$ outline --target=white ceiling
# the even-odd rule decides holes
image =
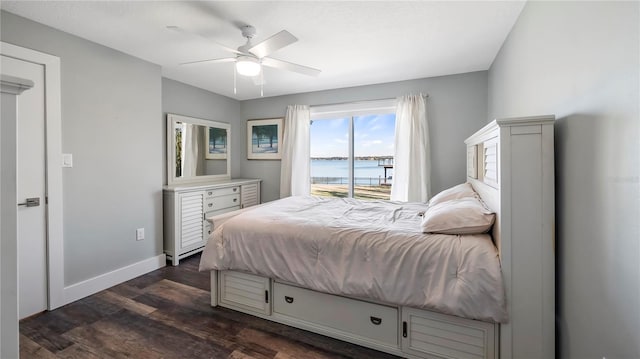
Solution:
[[[100,1],[3,1],[2,9],[154,63],[161,66],[163,76],[220,94],[241,100],[260,97],[260,88],[247,78],[238,77],[238,93],[233,95],[233,63],[178,66],[179,63],[211,58],[228,57],[229,53],[203,38],[169,30],[166,25],[174,25],[235,49],[245,43],[238,26],[250,24],[258,30],[253,42],[258,43],[285,28],[300,40],[274,53],[271,57],[320,69],[322,73],[316,78],[269,68],[265,69],[264,96],[271,96],[462,73],[488,69],[524,6],[524,1],[353,1]]]

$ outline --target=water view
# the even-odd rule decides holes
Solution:
[[[393,176],[392,162],[392,158],[381,158],[377,159],[356,159],[354,162],[354,197],[360,199],[381,199],[388,200],[390,196],[391,185]],[[349,180],[348,161],[345,159],[316,159],[311,159],[311,191],[313,195],[335,197],[348,197],[348,187]]]
[[[349,175],[348,166],[348,161],[345,159],[311,159],[311,171],[312,183],[337,184],[347,184]],[[372,185],[391,184],[393,172],[392,168],[388,167],[385,180],[384,160],[354,160],[354,181],[356,185]],[[392,163],[389,159],[386,164]]]
[[[347,197],[349,193],[349,163],[347,159],[350,153],[354,155],[353,182],[353,197],[361,199],[389,199],[391,186],[393,179],[393,166],[395,114],[389,113],[377,115],[349,116],[341,118],[331,118],[312,121],[310,131],[311,177],[311,190],[314,195],[338,197]],[[354,146],[350,152],[350,145]]]

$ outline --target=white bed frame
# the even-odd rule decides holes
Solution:
[[[363,299],[349,298],[316,292],[268,278],[231,271],[211,271],[211,305],[228,307],[260,317],[408,358],[551,358],[555,356],[555,330],[554,191],[554,157],[553,130],[554,116],[532,117],[495,120],[465,140],[467,148],[467,179],[489,207],[496,212],[497,218],[493,230],[493,237],[500,256],[505,286],[509,322],[500,325],[456,317],[403,306],[395,306]]]
[[[500,358],[553,358],[555,354],[555,258],[554,141],[553,125],[555,116],[532,117],[495,120],[467,139],[467,178],[486,203],[498,214],[493,233],[494,240],[499,251],[505,285],[509,322],[500,326]]]

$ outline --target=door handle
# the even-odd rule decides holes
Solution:
[[[19,203],[17,204],[18,206],[35,207],[40,205],[40,198],[38,197],[34,197],[32,198],[27,198],[25,202],[23,203]]]

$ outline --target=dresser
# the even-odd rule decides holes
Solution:
[[[212,230],[206,218],[239,209],[256,205],[260,203],[260,179],[234,179],[225,181],[183,185],[177,185],[165,186],[163,191],[164,209],[164,251],[174,266],[179,264],[180,259],[202,251],[208,237]]]

